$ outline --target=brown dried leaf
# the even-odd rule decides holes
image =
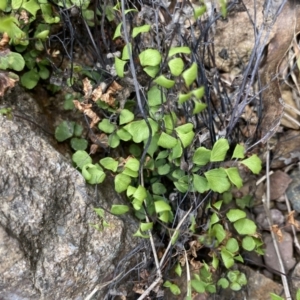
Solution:
[[[294,210],[290,212],[287,217],[287,223],[292,225],[296,227],[296,229],[298,229],[299,231],[300,227],[299,221],[296,221],[294,218],[295,211]]]
[[[28,24],[29,22],[29,16],[27,11],[26,10],[22,10],[20,14],[19,20],[23,20],[25,24]]]
[[[145,290],[144,288],[144,284],[138,283],[136,283],[133,288],[133,291],[138,294],[143,294]]]
[[[116,93],[118,91],[122,90],[122,86],[120,85],[115,81],[113,81],[113,82],[108,89],[108,91],[113,91],[111,92]]]
[[[90,154],[94,154],[98,151],[99,147],[99,145],[95,144],[91,144],[90,149]]]
[[[197,261],[193,258],[190,260],[191,270],[194,271],[200,270],[200,269],[203,265],[204,264],[199,261]]]
[[[283,238],[283,235],[281,230],[278,225],[272,225],[272,228],[271,229],[277,237],[279,243],[282,242]]]
[[[9,42],[10,39],[7,33],[3,33],[2,37],[0,41],[0,50],[5,50],[3,49],[7,48],[7,46]]]
[[[254,113],[252,107],[251,108],[248,104],[245,108],[244,112],[241,116],[248,124],[252,124],[256,125],[258,122],[258,118],[256,113]]]
[[[10,89],[14,87],[17,80],[9,77],[9,73],[5,72],[1,72],[0,75],[0,97],[3,97],[5,93],[8,89]]]
[[[149,274],[147,270],[145,269],[140,272],[140,276],[143,280],[147,280],[149,278]]]
[[[83,81],[83,85],[84,97],[85,99],[89,99],[92,93],[92,86],[90,80],[88,78],[84,78]]]
[[[95,89],[94,89],[91,95],[91,99],[95,102],[100,99],[101,99],[101,97],[103,93],[101,85],[100,85]]]
[[[262,141],[266,142],[271,136],[275,134],[278,129],[283,112],[283,106],[280,100],[282,96],[277,77],[274,75],[278,74],[279,67],[282,60],[285,56],[294,38],[294,33],[300,31],[300,22],[296,22],[300,15],[300,8],[294,5],[290,2],[287,1],[276,20],[275,27],[276,31],[268,46],[268,52],[264,67],[261,74],[262,84],[265,88],[262,93],[263,101],[263,113],[261,125]]]
[[[110,92],[108,92],[102,95],[100,100],[104,102],[110,106],[113,107],[115,106],[115,98],[111,95],[114,93]]]
[[[285,172],[279,171],[277,171],[271,175],[270,178],[270,200],[274,200],[278,198],[283,195],[288,187],[292,180]]]
[[[74,105],[78,110],[82,112],[86,115],[91,119],[90,128],[93,128],[100,120],[96,113],[91,110],[92,104],[88,104],[82,103],[77,100],[73,100]]]
[[[281,94],[282,94],[282,99],[283,99],[285,104],[287,104],[292,107],[296,109],[297,109],[297,106],[293,98],[293,94],[291,91],[287,90],[283,90]],[[293,122],[288,118],[284,116],[283,117],[281,120],[281,125],[290,128],[295,129],[299,129],[299,126],[294,122]],[[297,113],[293,109],[289,107],[285,107],[284,110],[284,112],[297,121],[298,117]]]

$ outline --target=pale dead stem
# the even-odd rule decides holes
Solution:
[[[296,249],[298,253],[299,255],[300,253],[300,247],[296,233],[295,227],[294,224],[291,224],[292,232],[293,232],[294,242]],[[285,200],[287,207],[287,208],[289,215],[292,213],[290,203],[286,193],[285,194]]]
[[[267,188],[266,192],[263,196],[262,201],[263,202],[266,215],[270,228],[271,235],[272,237],[273,243],[278,260],[279,265],[281,274],[281,278],[284,289],[285,295],[287,300],[292,300],[291,295],[289,289],[287,278],[285,274],[285,271],[282,259],[281,254],[278,247],[277,238],[273,230],[272,229],[273,224],[272,219],[270,213],[270,169],[269,160],[270,154],[269,147],[269,143],[267,143],[266,168],[266,176]]]

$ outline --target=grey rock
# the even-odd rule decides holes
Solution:
[[[108,181],[99,187],[96,193],[94,187],[87,186],[81,174],[59,153],[47,141],[44,134],[25,120],[17,119],[11,121],[0,115],[0,275],[0,299],[8,300],[61,299],[84,299],[97,285],[113,279],[116,271],[123,273],[130,264],[130,259],[123,260],[121,269],[116,270],[116,264],[137,246],[137,241],[131,234],[137,230],[137,224],[129,217],[121,219],[109,214],[105,217],[110,226],[100,232],[94,229],[91,224],[101,224],[100,220],[94,212],[94,207],[104,207],[108,209],[114,203],[121,203],[122,199],[114,191],[112,183]],[[104,289],[96,294],[97,299],[104,299],[108,289]],[[18,103],[12,99],[9,103],[17,110],[13,103]],[[31,109],[33,115],[35,110],[34,105]],[[135,253],[135,261],[139,257]],[[29,110],[25,112],[31,114]]]
[[[279,249],[286,273],[288,272],[295,266],[296,262],[293,251],[293,241],[292,236],[288,233],[284,231],[282,231],[283,236],[283,240],[280,242],[278,242],[278,245]],[[270,269],[271,270],[275,270],[280,271],[278,260],[274,246],[271,234],[264,234],[265,252],[264,257],[265,263]]]
[[[282,212],[277,209],[271,209],[270,212],[270,214],[273,224],[280,225],[284,223],[285,219],[282,213]],[[260,228],[265,230],[269,230],[270,228],[265,212],[263,212],[259,214],[256,219],[256,223],[260,226]]]
[[[297,212],[300,213],[300,171],[297,167],[297,169],[293,170],[290,176],[292,179],[292,181],[287,190],[286,193],[289,200],[292,205],[293,209]]]
[[[297,292],[300,288],[300,263],[298,262],[293,271],[291,277],[291,291],[293,299],[296,299],[296,294]]]

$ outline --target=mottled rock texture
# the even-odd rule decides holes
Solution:
[[[94,229],[90,224],[99,224],[100,220],[93,211],[94,207],[104,207],[108,209],[114,203],[120,203],[121,199],[114,191],[112,184],[108,182],[98,187],[97,192],[94,187],[87,186],[81,174],[59,153],[49,144],[44,133],[25,119],[15,118],[11,121],[0,115],[0,275],[0,299],[28,299],[32,300],[37,299],[83,299],[92,292],[96,285],[112,280],[116,274],[114,274],[116,264],[137,245],[137,241],[132,237],[132,233],[137,229],[135,222],[130,220],[130,216],[122,219],[106,214],[106,220],[111,225],[100,232]],[[37,121],[35,114],[38,110],[32,99],[26,99],[27,103],[22,102],[22,90],[7,97],[10,102],[0,101],[0,107],[10,105],[15,113],[29,115],[33,120]],[[104,299],[107,292],[107,287],[96,294],[94,299]],[[128,258],[119,271],[123,271],[131,264]]]

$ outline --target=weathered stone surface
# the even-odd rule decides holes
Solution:
[[[104,207],[109,208],[114,203],[120,201],[111,184],[104,184],[98,187],[97,194],[93,187],[88,187],[80,173],[70,165],[68,161],[59,153],[44,139],[44,135],[26,121],[21,119],[9,120],[0,115],[0,273],[0,299],[31,299],[83,299],[90,294],[97,284],[109,281],[114,277],[115,264],[127,253],[135,247],[137,242],[131,235],[137,229],[136,224],[127,217],[127,222],[106,213],[106,220],[111,225],[100,232],[94,229],[90,224],[99,224],[100,220],[93,211],[94,207]],[[99,299],[104,299],[105,290],[95,295]],[[122,267],[127,267],[125,262]]]
[[[282,241],[278,243],[278,247],[281,254],[281,258],[286,272],[287,273],[295,266],[296,262],[293,251],[293,241],[292,236],[288,233],[284,231],[282,231],[282,236],[283,234]],[[264,257],[265,263],[271,270],[275,270],[280,271],[280,269],[276,252],[274,246],[273,240],[271,234],[267,233],[268,234],[264,234],[264,238],[263,238],[265,246],[265,252]]]

